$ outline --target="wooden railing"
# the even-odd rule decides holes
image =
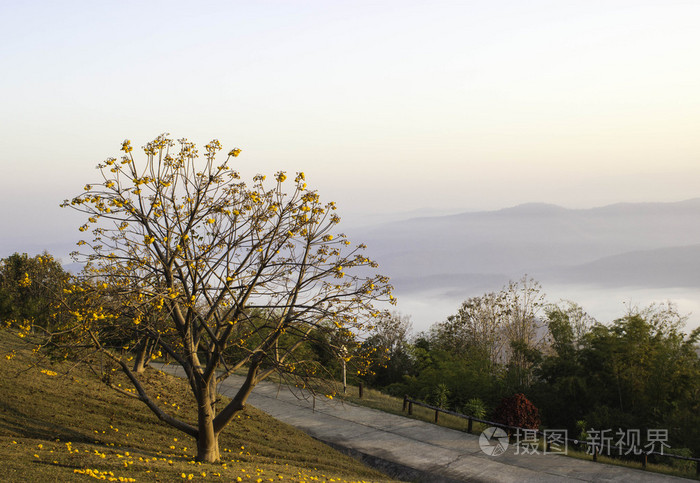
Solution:
[[[468,420],[467,432],[472,434],[473,424],[474,421],[490,426],[501,428],[510,436],[533,430],[504,424],[486,420],[467,415],[428,404],[421,401],[412,399],[406,394],[403,401],[403,412],[408,412],[408,415],[413,415],[413,407],[414,405],[426,408],[435,411],[434,422],[438,424],[439,418],[439,414],[442,413]],[[646,451],[642,449],[634,447],[623,447],[619,445],[614,445],[621,450],[626,450],[635,454],[639,454],[641,461],[642,467],[646,468],[649,456],[653,455],[688,461],[693,461],[696,465],[696,475],[700,477],[700,458],[689,457],[668,453],[653,451]],[[584,441],[567,437],[566,441],[575,445],[580,445],[593,446],[587,451],[592,455],[593,461],[597,461],[599,445],[595,442],[589,441]],[[545,436],[544,432],[536,430],[536,434],[541,437]],[[544,441],[547,446],[547,451],[549,451],[551,441]]]

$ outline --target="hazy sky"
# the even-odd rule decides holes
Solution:
[[[95,164],[109,156],[116,156],[122,140],[129,137],[137,147],[164,131],[202,143],[214,138],[244,151],[237,161],[243,174],[305,170],[310,186],[318,188],[323,198],[336,200],[350,223],[360,223],[363,216],[418,210],[453,212],[500,208],[534,200],[583,208],[621,201],[673,201],[700,196],[700,2],[696,1],[338,1],[224,1],[218,2],[140,1],[4,1],[0,2],[0,140],[2,224],[0,255],[5,256],[20,244],[50,247],[59,240],[78,238],[79,217],[58,208],[58,202],[79,192],[84,184],[96,179]]]

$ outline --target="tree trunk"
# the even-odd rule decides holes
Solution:
[[[209,424],[202,425],[200,420],[199,431],[199,437],[197,443],[197,454],[196,459],[197,461],[213,463],[219,461],[220,454],[219,456],[218,434],[215,433],[213,427],[213,420],[209,420]]]
[[[207,387],[199,387],[197,396],[198,404],[198,425],[197,456],[195,460],[205,462],[217,462],[220,456],[219,451],[218,438],[219,434],[214,430],[214,406],[211,393]]]
[[[150,338],[145,337],[142,341],[137,352],[135,360],[133,372],[137,373],[143,373],[149,361],[148,360],[149,354]]]

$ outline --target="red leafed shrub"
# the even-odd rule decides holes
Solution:
[[[530,429],[537,429],[541,423],[538,409],[526,398],[524,394],[520,393],[512,396],[504,398],[494,412],[494,422],[512,426]]]

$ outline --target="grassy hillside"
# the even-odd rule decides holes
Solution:
[[[140,401],[123,396],[107,388],[83,366],[37,359],[31,356],[31,347],[0,329],[0,460],[3,464],[0,480],[9,482],[40,481],[88,481],[93,478],[109,481],[156,481],[169,482],[181,480],[214,481],[391,481],[388,477],[377,472],[251,407],[225,430],[220,440],[223,460],[218,464],[201,464],[194,461],[195,443],[193,439],[159,422]],[[186,397],[189,391],[184,382],[151,369],[147,376],[160,388],[160,399],[169,405],[172,412],[189,421],[194,421],[195,407]]]

